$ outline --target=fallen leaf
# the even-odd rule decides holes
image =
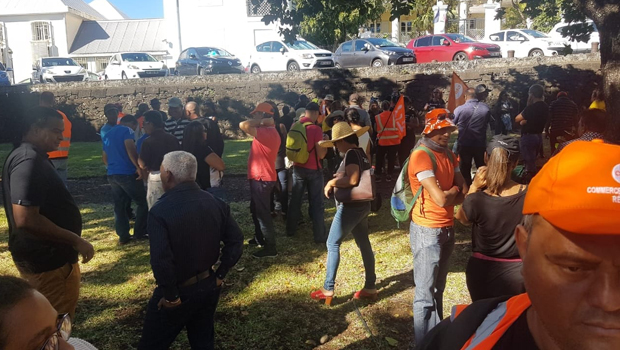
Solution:
[[[323,344],[324,344],[329,341],[330,338],[329,335],[325,335],[320,338],[320,343]]]
[[[305,343],[305,344],[313,346],[315,346],[318,344],[313,340],[307,340]]]
[[[385,337],[385,339],[388,343],[390,346],[395,347],[397,346],[399,342],[395,339],[390,337]]]

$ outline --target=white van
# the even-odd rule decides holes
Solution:
[[[250,57],[249,64],[247,68],[252,73],[280,71],[296,71],[320,68],[327,68],[334,67],[333,52],[321,49],[309,42],[302,39],[298,39],[292,43],[288,44],[282,41],[269,41],[256,46],[256,50]]]
[[[595,24],[591,21],[587,21],[585,22],[575,22],[571,23],[561,22],[555,25],[548,35],[552,38],[552,48],[560,52],[565,50],[565,45],[570,45],[574,53],[587,53],[591,52],[592,43],[596,42],[600,42],[599,32]],[[580,30],[587,26],[592,26],[592,31],[590,35],[590,39],[588,42],[578,41],[562,35],[562,30],[570,26]]]

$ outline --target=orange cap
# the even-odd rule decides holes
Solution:
[[[262,102],[264,103],[260,103],[250,114],[253,114],[257,112],[262,112],[266,114],[273,115],[274,115],[274,113],[272,105],[268,103]]]
[[[440,108],[436,108],[426,114],[425,122],[426,126],[422,134],[427,135],[433,131],[446,128],[453,128],[455,131],[457,128],[450,118],[451,115],[447,109]]]
[[[620,146],[603,143],[601,139],[592,142],[578,141],[569,145],[549,161],[532,181],[527,192],[523,210],[523,214],[538,214],[554,226],[569,232],[581,234],[607,234],[620,235]]]

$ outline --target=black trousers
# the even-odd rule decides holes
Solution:
[[[395,166],[396,158],[400,145],[395,145],[391,146],[378,146],[376,162],[376,167],[375,167],[377,175],[382,175],[385,162],[385,158],[387,155],[387,175],[392,175],[394,171]]]
[[[191,286],[180,289],[181,305],[170,309],[164,308],[158,310],[157,304],[164,295],[160,287],[156,288],[148,304],[141,338],[138,346],[138,350],[167,350],[174,341],[183,328],[186,328],[189,341],[192,350],[214,350],[214,317],[220,294],[221,288],[216,286],[216,279],[213,274],[209,277]]]
[[[465,180],[467,185],[470,186],[472,182],[471,172],[472,164],[472,160],[474,160],[477,168],[485,166],[484,157],[485,151],[485,147],[460,147],[459,153],[460,161],[460,169],[463,176]]]
[[[484,260],[473,257],[470,257],[466,270],[466,281],[470,295],[473,301],[492,298],[517,295],[525,292],[523,280],[521,273],[522,262],[500,262]]]

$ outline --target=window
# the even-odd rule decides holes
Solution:
[[[299,40],[298,40],[293,43],[288,45],[290,46],[289,47],[295,50],[318,50],[319,48],[313,44],[307,41]]]
[[[369,27],[370,32],[375,33],[381,33],[381,23],[375,22],[371,23],[370,22],[368,29]]]
[[[351,52],[353,47],[353,42],[351,41],[349,42],[347,42],[342,45],[342,52]]]
[[[155,58],[150,55],[146,53],[124,53],[126,54],[121,54],[122,60],[128,62],[158,62]]]
[[[442,46],[444,42],[446,40],[444,37],[440,36],[433,36],[432,39],[432,46]]]
[[[513,31],[509,31],[508,33],[507,31],[507,41],[511,42],[520,41],[525,41],[527,40],[524,36],[517,32]]]
[[[179,60],[183,60],[187,59],[188,55],[187,57],[187,50],[186,50],[182,52],[179,57]]]
[[[415,47],[426,47],[431,45],[431,38],[433,37],[427,36],[429,37],[425,37],[418,39],[415,43]]]
[[[401,30],[400,30],[402,34],[408,34],[412,32],[412,22],[401,22]]]
[[[259,52],[270,52],[271,50],[271,42],[268,42],[261,44],[256,47],[258,53]]]
[[[504,40],[504,32],[498,32],[500,33],[491,34],[489,37],[490,40],[496,42],[503,42]]]
[[[197,55],[196,50],[192,49],[189,49],[187,52],[188,59],[196,59]]]
[[[271,52],[280,52],[280,50],[284,48],[284,45],[282,43],[278,42],[273,42]]]
[[[73,59],[69,58],[43,58],[42,61],[42,66],[45,67],[66,66],[76,66],[78,65]]]
[[[32,25],[32,41],[47,41],[51,40],[51,32],[50,23],[48,22],[32,22],[31,27]]]
[[[114,55],[110,60],[110,63],[120,63],[120,61],[118,55]]]
[[[198,56],[203,58],[220,57],[230,57],[233,55],[228,52],[222,49],[207,47],[209,48],[198,48],[197,47],[196,52]]]
[[[399,45],[389,40],[381,38],[371,38],[367,40],[367,41],[373,45],[377,46],[378,47],[399,47]]]
[[[367,43],[366,41],[362,40],[356,40],[355,43],[355,50],[356,52],[363,51],[364,48]]]
[[[248,17],[261,17],[270,14],[270,10],[271,10],[269,2],[266,0],[246,0],[247,8],[247,13]]]

